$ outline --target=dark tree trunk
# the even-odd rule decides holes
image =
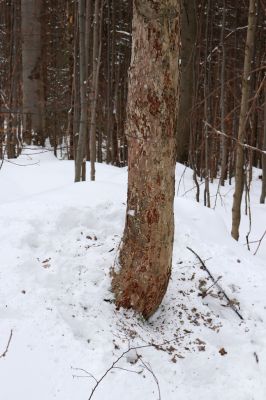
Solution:
[[[79,134],[76,157],[75,162],[75,183],[86,179],[86,163],[84,167],[83,164],[83,159],[86,158],[86,147],[87,125],[87,100],[86,96],[87,78],[87,71],[86,58],[89,58],[86,56],[85,41],[85,25],[86,5],[85,0],[79,0],[78,6],[79,20],[79,65],[80,87],[80,109]],[[84,170],[82,170],[82,166],[83,166]]]
[[[188,161],[188,153],[190,138],[191,112],[192,114],[193,99],[195,92],[195,71],[194,64],[197,26],[196,15],[196,6],[194,0],[183,0],[182,4],[181,19],[181,40],[182,44],[181,51],[181,69],[180,92],[180,103],[177,126],[177,161],[183,163]]]
[[[266,191],[266,153],[262,154],[262,189],[260,199],[260,203],[263,204],[265,203]],[[264,130],[263,145],[263,149],[265,153],[266,151],[266,86],[265,84],[264,91]]]
[[[45,118],[44,90],[43,83],[42,60],[41,20],[42,0],[21,0],[21,22],[22,44],[22,60],[23,82],[23,127],[24,135],[28,138],[28,142],[33,141],[35,144],[44,145],[45,135],[44,130]],[[34,136],[32,138],[32,131]]]
[[[250,91],[250,83],[251,63],[253,52],[256,22],[256,11],[257,5],[256,0],[250,0],[249,5],[249,10],[247,34],[245,50],[244,68],[242,82],[242,91],[239,122],[238,135],[238,140],[239,142],[237,146],[236,157],[236,165],[235,188],[233,199],[232,216],[232,227],[231,234],[234,239],[238,241],[239,235],[239,230],[241,215],[241,204],[244,185],[244,152],[242,144],[245,138],[245,130],[248,114],[248,102]]]

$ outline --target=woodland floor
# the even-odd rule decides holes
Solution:
[[[127,170],[97,163],[96,182],[73,183],[74,169],[73,161],[56,160],[51,152],[30,148],[14,164],[5,162],[0,173],[0,355],[7,352],[0,360],[0,400],[88,400],[95,382],[90,373],[98,380],[119,356],[130,347],[148,346],[127,352],[99,384],[92,398],[96,400],[138,399],[151,400],[266,400],[266,236],[254,257],[258,243],[251,243],[251,251],[247,250],[245,237],[249,227],[249,218],[243,215],[240,240],[237,244],[230,236],[230,224],[233,187],[228,185],[219,189],[215,209],[209,209],[196,202],[192,172],[181,165],[177,166],[175,209],[175,238],[172,276],[167,293],[159,310],[148,323],[130,311],[116,310],[110,290],[109,272],[115,258],[124,226]],[[254,178],[251,188],[252,231],[249,238],[250,242],[260,239],[266,227],[266,206],[259,204],[260,188],[259,171],[254,169]],[[213,283],[187,246],[191,248],[202,258],[214,277],[233,302],[231,307],[215,285],[208,289]],[[216,181],[211,186],[211,202],[214,207],[218,185]],[[232,307],[244,317],[242,321]]]

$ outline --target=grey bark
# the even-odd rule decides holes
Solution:
[[[82,180],[82,166],[84,157],[86,153],[86,146],[87,124],[87,99],[86,97],[87,79],[86,50],[85,49],[85,26],[86,0],[79,0],[78,6],[79,20],[79,58],[80,94],[80,110],[79,135],[75,163],[75,182],[78,182]],[[84,176],[84,170],[83,172],[83,178]]]
[[[93,68],[92,73],[91,96],[91,109],[90,132],[90,151],[91,175],[91,180],[94,181],[95,179],[95,172],[96,150],[96,114],[98,93],[99,73],[101,53],[102,44],[101,37],[99,41],[100,34],[102,30],[103,4],[103,0],[95,0],[94,16],[93,29]]]
[[[260,199],[260,203],[263,204],[265,203],[266,191],[266,154],[263,154],[262,157],[262,189]],[[266,153],[266,84],[264,87],[264,130],[263,145],[263,149]]]
[[[35,144],[44,145],[45,137],[45,112],[42,62],[41,58],[42,54],[41,27],[41,20],[42,0],[21,0],[21,24],[22,46],[22,67],[23,89],[23,128],[24,136],[29,144],[32,140]]]
[[[244,151],[241,144],[245,138],[245,130],[248,114],[248,102],[250,91],[250,84],[251,62],[253,53],[254,41],[255,37],[256,17],[257,4],[256,0],[250,0],[249,5],[248,25],[245,49],[244,68],[242,80],[242,89],[240,111],[238,134],[238,143],[236,153],[236,164],[235,185],[235,189],[233,198],[232,217],[232,226],[231,235],[235,240],[239,240],[239,229],[241,217],[241,204],[244,185]]]

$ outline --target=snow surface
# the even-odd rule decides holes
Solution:
[[[245,236],[248,230],[249,218],[243,215],[240,240],[237,244],[230,236],[230,222],[233,187],[219,188],[215,210],[196,203],[192,172],[177,164],[175,211],[175,237],[172,275],[167,293],[157,313],[147,323],[131,311],[116,310],[110,290],[110,267],[114,263],[123,230],[126,207],[126,192],[127,170],[98,164],[96,182],[73,183],[74,162],[57,160],[51,153],[32,148],[27,150],[15,162],[21,166],[5,162],[0,172],[0,355],[6,351],[11,330],[12,336],[5,357],[0,357],[0,400],[84,400],[89,398],[95,383],[105,372],[129,347],[146,346],[129,352],[110,371],[98,386],[92,398],[96,400],[126,399],[203,400],[266,400],[266,237],[262,242],[256,256],[252,255],[259,243],[251,243],[251,252],[247,250]],[[259,172],[255,169],[251,192],[252,230],[249,241],[259,240],[266,227],[266,208],[259,204],[260,187]],[[197,252],[228,295],[244,319],[243,322],[222,297],[187,246]],[[216,181],[211,187],[212,194],[211,201],[214,206],[218,186]],[[201,295],[209,288],[207,296]]]

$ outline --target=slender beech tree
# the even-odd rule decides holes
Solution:
[[[132,56],[129,77],[129,86],[127,114],[128,117],[126,131],[129,146],[128,163],[128,193],[126,223],[119,258],[120,270],[114,272],[112,284],[117,306],[135,309],[146,318],[150,317],[158,308],[166,291],[171,271],[174,230],[174,219],[173,208],[176,154],[176,129],[179,68],[178,64],[180,36],[179,30],[180,0],[134,0],[133,11]]]
[[[90,176],[92,181],[96,180],[95,179],[95,172],[96,150],[96,115],[97,103],[99,84],[99,73],[101,54],[102,46],[102,42],[100,34],[102,30],[103,8],[103,0],[95,0],[94,14],[93,29],[93,64],[92,75],[91,92],[90,99],[91,105],[90,136],[90,157],[91,167]]]
[[[182,44],[181,51],[181,68],[180,91],[180,103],[177,126],[177,162],[188,162],[188,154],[190,138],[190,133],[191,117],[193,102],[193,98],[195,94],[195,69],[194,67],[195,55],[196,35],[197,31],[196,8],[195,0],[183,0],[181,10],[181,40]]]
[[[210,73],[211,53],[212,35],[209,36],[209,30],[213,29],[210,22],[211,6],[211,0],[208,0],[207,2],[205,36],[206,43],[205,46],[204,74],[204,116],[206,121],[210,121],[211,110],[210,103],[209,91],[210,87]],[[209,160],[210,156],[210,147],[209,128],[205,123],[204,130],[204,146],[205,152],[204,156],[205,170],[204,176],[205,175],[204,200],[204,205],[210,208],[210,192],[209,188],[210,176]]]
[[[221,51],[222,55],[221,66],[220,78],[221,82],[220,105],[221,129],[223,133],[225,130],[225,97],[225,74],[226,56],[224,39],[225,33],[225,23],[226,11],[225,0],[223,0],[223,12],[222,16],[221,37]],[[221,141],[221,171],[220,183],[223,187],[227,176],[227,142],[226,137],[222,136]]]
[[[22,63],[23,95],[23,125],[24,139],[28,137],[28,142],[32,141],[36,144],[44,145],[45,133],[44,135],[45,123],[44,87],[43,82],[42,59],[41,15],[42,7],[42,0],[21,0],[21,23],[22,45]],[[32,137],[32,131],[34,136]]]
[[[245,139],[245,129],[247,124],[248,112],[248,103],[250,91],[250,85],[251,81],[250,77],[255,35],[256,22],[257,4],[257,0],[250,0],[249,5],[249,9],[247,33],[245,49],[244,67],[242,81],[242,90],[240,110],[238,133],[238,141],[236,153],[236,164],[235,185],[235,189],[233,198],[232,217],[232,226],[231,235],[235,240],[239,240],[239,230],[241,215],[241,204],[244,185],[244,154],[243,143]]]
[[[263,204],[265,203],[266,193],[266,153],[262,154],[262,189],[260,199],[260,203]],[[263,151],[266,152],[266,84],[264,87],[264,127],[263,146]]]
[[[88,65],[86,65],[87,57],[86,58],[85,39],[85,27],[86,5],[86,0],[79,0],[78,4],[79,26],[79,65],[80,87],[80,109],[81,107],[80,115],[79,130],[79,134],[76,157],[75,162],[75,182],[78,182],[82,180],[82,168],[86,145],[87,125],[87,99],[86,95],[87,79],[87,75]],[[83,175],[84,181],[86,176],[85,171],[83,171]]]

